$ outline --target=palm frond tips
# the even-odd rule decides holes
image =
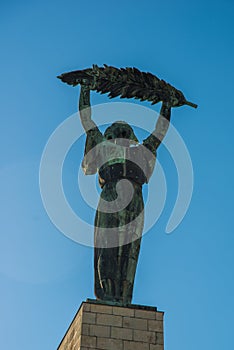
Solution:
[[[95,65],[91,68],[61,74],[58,78],[70,85],[75,86],[79,84],[88,86],[92,90],[102,93],[108,93],[109,98],[113,98],[119,96],[122,98],[135,98],[144,101],[149,100],[153,105],[161,101],[169,101],[173,98],[178,101],[177,106],[180,106],[186,104],[196,108],[197,105],[187,101],[181,91],[175,88],[165,81],[160,79],[151,73],[142,72],[136,68],[126,67],[128,68],[118,68],[106,65],[102,67]]]

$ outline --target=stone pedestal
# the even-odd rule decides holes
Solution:
[[[164,350],[163,321],[164,312],[158,312],[156,308],[133,305],[127,307],[105,304],[90,300],[82,303],[79,309],[60,344],[57,350],[147,350]]]

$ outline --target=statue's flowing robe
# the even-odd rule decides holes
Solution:
[[[85,155],[82,165],[84,171],[87,176],[98,172],[99,176],[99,182],[102,189],[95,219],[94,240],[95,293],[98,299],[115,301],[120,302],[131,303],[134,280],[140,247],[142,233],[144,224],[144,205],[142,193],[142,185],[147,182],[152,174],[155,164],[158,141],[152,133],[142,144],[132,147],[125,147],[117,145],[104,137],[97,127],[87,131],[85,150]]]

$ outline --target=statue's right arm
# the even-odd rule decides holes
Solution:
[[[91,114],[90,95],[90,89],[87,87],[83,85],[81,85],[81,88],[79,102],[79,109],[80,119],[83,127],[86,132],[95,128],[97,128],[97,126],[93,120],[92,121]]]
[[[91,175],[96,173],[99,166],[99,148],[96,148],[97,145],[102,143],[103,139],[103,135],[102,134],[93,120],[92,121],[91,115],[90,94],[90,90],[88,87],[81,85],[81,88],[79,102],[79,113],[82,125],[86,133],[86,138],[84,154],[84,158],[82,162],[82,166],[83,170],[86,175]]]

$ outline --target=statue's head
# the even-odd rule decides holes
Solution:
[[[111,140],[124,139],[126,140],[125,144],[126,146],[129,144],[134,144],[139,143],[139,142],[131,126],[127,123],[123,121],[116,121],[118,122],[114,122],[111,126],[107,128],[104,134],[104,135],[107,140]]]

